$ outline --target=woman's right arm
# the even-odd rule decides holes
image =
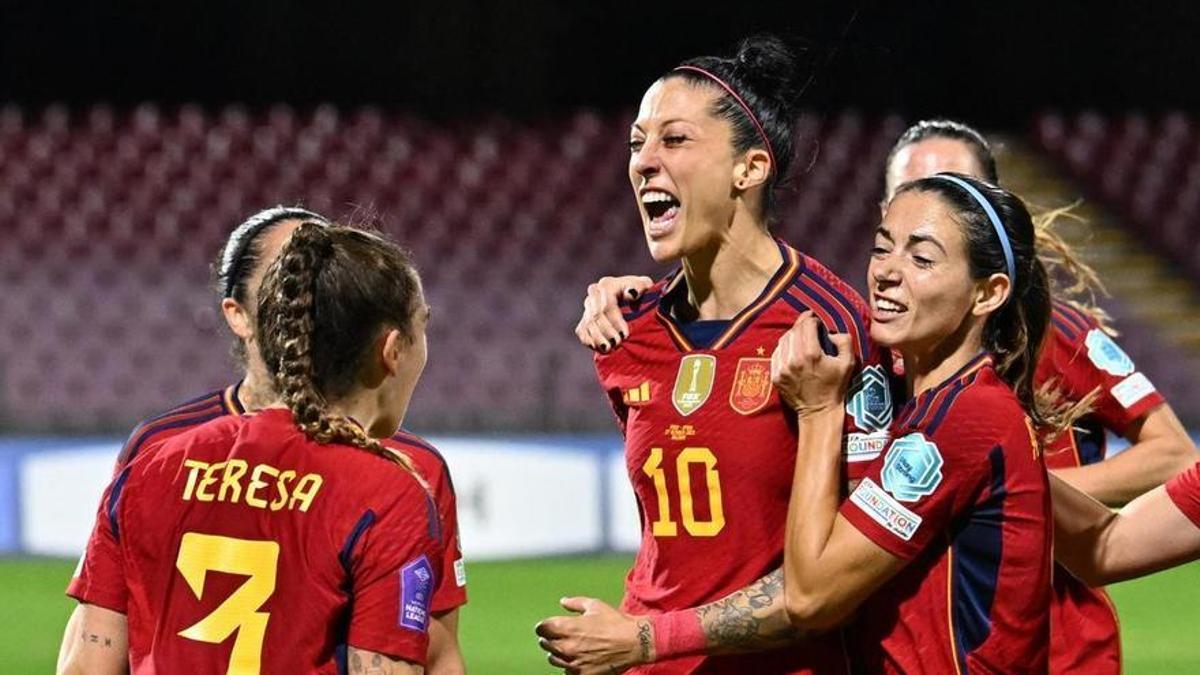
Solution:
[[[1142,576],[1200,558],[1200,529],[1177,505],[1163,485],[1137,498],[1117,513],[1052,474],[1050,478],[1054,512],[1056,560],[1088,585],[1097,586]]]
[[[380,653],[349,646],[347,654],[348,673],[352,675],[421,675],[424,671],[423,666],[401,659],[396,659]]]
[[[120,675],[126,672],[128,661],[127,623],[125,615],[96,605],[81,603],[76,608],[68,624],[60,651],[57,672],[61,675]]]

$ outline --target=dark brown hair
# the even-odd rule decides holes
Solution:
[[[261,355],[273,380],[273,385],[305,434],[318,443],[344,443],[362,448],[412,469],[411,461],[401,453],[386,449],[354,422],[329,411],[327,402],[340,400],[352,393],[373,346],[384,329],[398,329],[411,341],[414,337],[414,314],[422,301],[418,274],[408,254],[395,243],[359,229],[305,222],[294,232],[263,280],[258,303],[257,331]]]
[[[912,191],[935,194],[949,207],[963,234],[967,252],[969,273],[973,280],[985,279],[994,274],[1008,274],[1005,255],[998,234],[983,207],[963,188],[938,176],[950,176],[968,183],[984,197],[998,216],[1010,245],[1014,264],[1015,278],[1010,278],[1010,293],[1004,304],[985,319],[981,346],[994,355],[997,374],[1013,389],[1021,403],[1036,425],[1052,431],[1062,431],[1091,404],[1091,397],[1072,405],[1060,405],[1035,391],[1034,381],[1039,355],[1050,325],[1052,307],[1050,278],[1036,248],[1037,232],[1033,220],[1023,202],[1011,192],[973,177],[952,173],[944,173],[903,184],[897,191],[897,195]]]
[[[797,94],[795,57],[789,47],[780,39],[772,35],[762,34],[743,39],[732,56],[701,56],[686,60],[680,65],[702,68],[719,78],[739,95],[760,123],[776,163],[765,184],[763,204],[764,216],[772,216],[776,206],[776,189],[787,182],[793,160]],[[727,120],[732,126],[732,142],[735,153],[743,153],[752,148],[764,146],[764,139],[742,105],[708,77],[695,71],[675,69],[665,74],[662,79],[680,78],[696,86],[710,87],[718,95],[709,113],[716,117]]]

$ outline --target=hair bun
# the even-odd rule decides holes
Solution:
[[[790,103],[793,98],[797,68],[796,59],[791,49],[778,37],[768,34],[760,34],[745,38],[739,43],[734,60],[734,69],[737,77],[751,87],[758,96],[785,104]]]

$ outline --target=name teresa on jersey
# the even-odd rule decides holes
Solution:
[[[296,471],[290,469],[280,470],[268,464],[255,464],[252,470],[245,460],[233,459],[212,463],[189,459],[183,464],[189,471],[182,495],[184,501],[196,500],[203,502],[219,501],[235,504],[242,503],[251,507],[276,511],[283,509],[294,510],[298,507],[301,512],[307,512],[323,483],[322,475],[309,473],[299,477]]]

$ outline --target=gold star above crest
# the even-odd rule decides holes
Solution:
[[[756,348],[756,351],[757,355],[761,357],[765,355],[765,348],[761,346],[760,346]]]

